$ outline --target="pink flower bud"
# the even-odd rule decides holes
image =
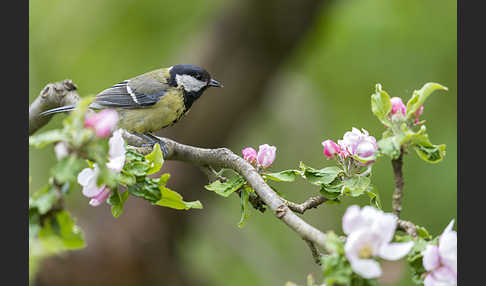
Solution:
[[[92,197],[89,203],[89,204],[93,206],[97,206],[104,202],[110,195],[111,193],[111,189],[107,187],[104,187],[96,196]]]
[[[414,122],[417,123],[419,122],[419,118],[422,113],[423,113],[424,107],[422,104],[415,112],[414,114],[415,120]]]
[[[110,109],[106,109],[91,115],[86,118],[84,124],[85,127],[93,128],[95,130],[97,137],[108,137],[116,126],[118,122],[119,118],[118,113],[114,110]]]
[[[341,149],[334,141],[328,139],[328,140],[323,141],[322,144],[324,148],[323,149],[323,154],[329,159],[330,159],[335,156],[335,155],[340,153]]]
[[[404,116],[406,115],[406,107],[403,103],[401,98],[399,97],[392,97],[390,100],[392,104],[391,116],[392,115],[399,113]]]
[[[259,150],[257,156],[257,163],[260,167],[267,168],[272,164],[275,159],[276,155],[276,148],[275,146],[271,146],[267,144],[264,144],[259,146]]]
[[[242,152],[243,158],[250,163],[253,163],[257,158],[257,154],[256,150],[250,147],[248,147],[242,150]]]

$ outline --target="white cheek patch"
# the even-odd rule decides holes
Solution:
[[[176,81],[179,86],[183,86],[185,90],[189,92],[194,91],[198,91],[205,86],[206,86],[206,82],[198,80],[195,78],[189,75],[176,75]]]

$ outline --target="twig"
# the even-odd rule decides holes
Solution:
[[[310,249],[313,257],[316,264],[321,265],[322,263],[321,261],[321,257],[322,255],[313,242],[304,239],[305,243],[306,242]]]
[[[392,208],[393,206],[393,212],[399,219],[402,208],[403,186],[404,185],[402,168],[403,162],[403,149],[402,147],[399,157],[396,159],[392,159],[392,163],[395,179],[395,189],[393,195]]]
[[[317,208],[320,205],[328,200],[328,199],[320,195],[318,196],[312,197],[308,199],[304,202],[300,204],[299,204],[283,199],[285,204],[293,211],[303,214],[306,210],[313,208]]]
[[[416,226],[412,222],[399,219],[397,222],[397,225],[399,229],[404,231],[411,236],[415,238],[417,237],[417,230]]]

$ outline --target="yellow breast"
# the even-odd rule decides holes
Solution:
[[[157,103],[151,106],[137,109],[117,109],[120,116],[119,127],[131,132],[145,133],[149,132],[153,132],[170,125],[182,117],[185,110],[184,99],[182,91],[178,89],[171,89],[165,93]]]

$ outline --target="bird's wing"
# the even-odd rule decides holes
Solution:
[[[165,93],[169,87],[164,78],[153,76],[155,71],[119,83],[103,91],[97,95],[93,103],[93,107],[98,108],[114,107],[129,108],[138,108],[155,104]]]

